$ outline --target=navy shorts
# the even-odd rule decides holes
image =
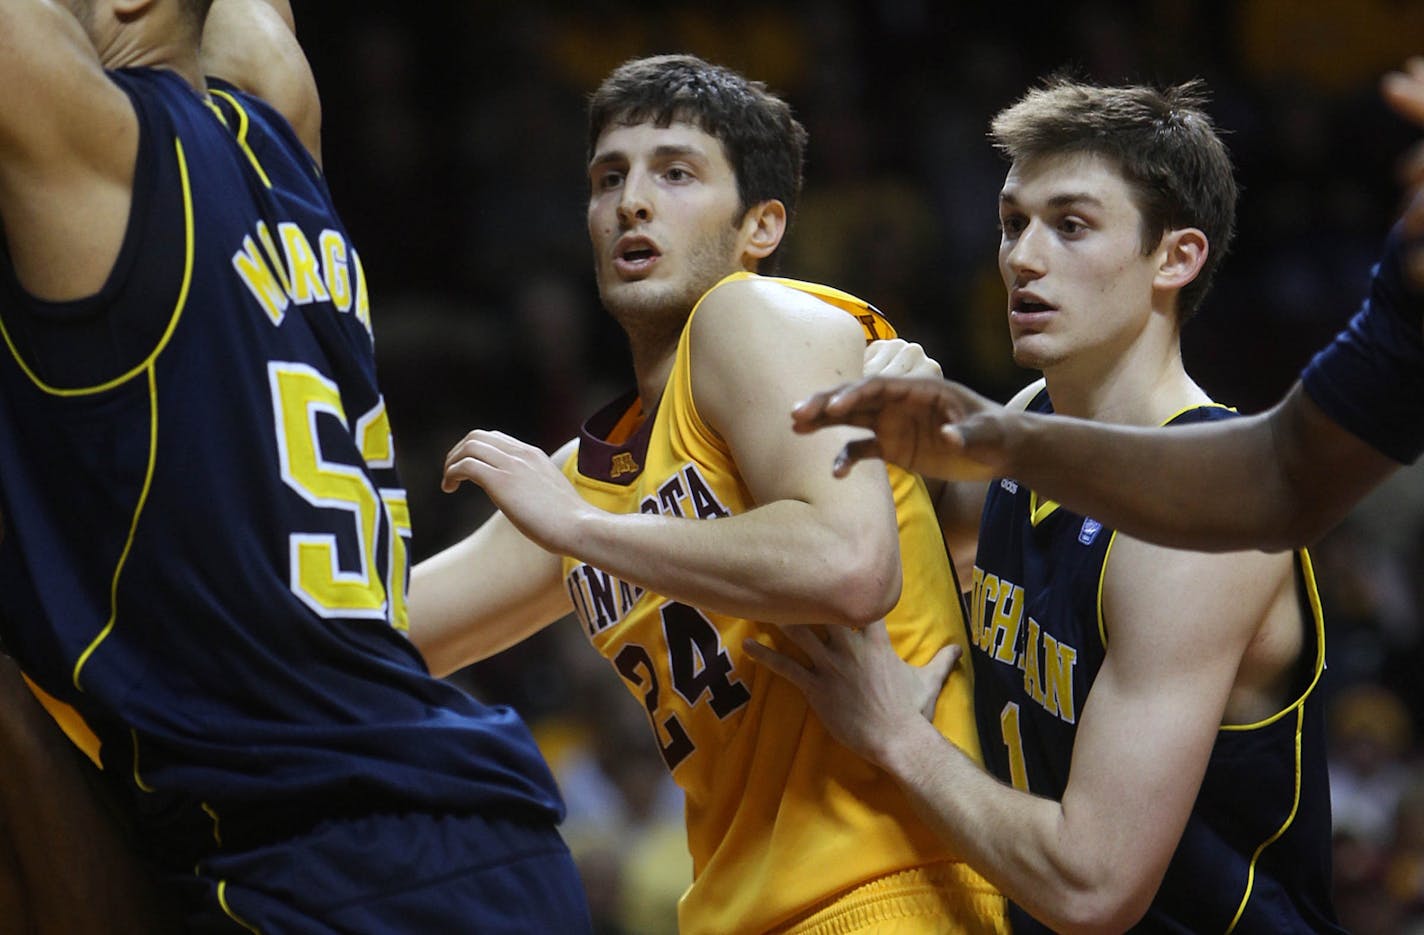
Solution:
[[[437,935],[472,933],[488,935],[527,935],[531,933],[589,933],[591,925],[582,883],[567,848],[553,824],[459,816],[408,813],[328,821],[298,838],[230,854],[220,853],[200,861],[196,874],[177,882],[185,892],[186,931],[194,933],[257,933],[261,935],[330,935],[334,933]]]

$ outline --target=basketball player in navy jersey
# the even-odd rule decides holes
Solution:
[[[1120,534],[1094,516],[1073,513],[1011,474],[985,484],[947,485],[940,501],[942,522],[979,521],[969,624],[975,707],[986,771],[969,762],[913,709],[924,693],[913,672],[890,652],[879,627],[830,631],[826,644],[788,629],[808,664],[751,644],[747,650],[802,689],[834,735],[896,776],[927,820],[1011,899],[1013,931],[1340,932],[1330,900],[1330,818],[1319,683],[1324,666],[1324,629],[1307,556],[1251,552],[1217,555],[1169,551]],[[1232,412],[1213,403],[1184,370],[1179,350],[1180,324],[1198,307],[1230,239],[1237,195],[1228,156],[1208,117],[1199,82],[1171,88],[1104,88],[1055,78],[995,117],[990,137],[1011,162],[999,199],[1002,232],[999,253],[1014,360],[1044,374],[1009,407],[1131,425],[1231,422]]]
[[[530,735],[512,711],[487,708],[430,675],[406,635],[409,510],[394,468],[389,420],[374,375],[370,298],[361,259],[331,204],[320,166],[319,101],[285,1],[113,0],[0,0],[0,339],[0,641],[98,766],[98,782],[151,865],[186,932],[579,932],[590,928],[578,875],[555,827],[563,804]],[[153,931],[140,900],[101,880],[122,847],[51,740],[12,668],[1,667],[0,743],[6,753],[0,855],[7,928],[62,932]]]
[[[933,476],[959,480],[1005,473],[1131,534],[1172,546],[1209,550],[1304,547],[1317,539],[1386,478],[1424,453],[1424,143],[1403,161],[1406,209],[1375,271],[1367,301],[1346,329],[1310,363],[1295,386],[1271,409],[1250,417],[1167,431],[1043,416],[1006,409],[955,383],[931,379],[876,379],[816,394],[795,415],[805,427],[846,422],[873,427],[878,437],[846,450],[839,471],[875,453]],[[1402,116],[1424,127],[1424,56],[1383,78],[1382,96]]]

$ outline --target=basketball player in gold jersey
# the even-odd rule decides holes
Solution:
[[[772,624],[858,627],[883,617],[900,654],[921,664],[966,641],[958,591],[924,484],[914,475],[868,463],[839,481],[824,468],[849,434],[793,435],[784,413],[813,389],[861,374],[867,340],[894,334],[872,306],[831,288],[756,275],[781,244],[799,188],[805,134],[784,102],[733,72],[684,55],[627,62],[608,78],[591,100],[588,222],[601,298],[630,339],[637,388],[590,418],[579,438],[552,457],[498,432],[473,431],[448,455],[445,488],[470,480],[485,489],[502,512],[469,538],[418,567],[412,590],[412,635],[438,675],[499,650],[572,610],[590,640],[647,710],[664,762],[683,789],[694,878],[678,909],[682,933],[1005,932],[1003,899],[924,826],[889,777],[833,740],[795,689],[752,664],[741,647],[748,637],[794,653]],[[934,706],[933,723],[970,756],[978,759],[967,669],[952,676]]]

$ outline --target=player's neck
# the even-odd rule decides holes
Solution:
[[[1104,365],[1074,369],[1071,362],[1045,371],[1045,381],[1056,412],[1081,418],[1126,425],[1159,425],[1185,408],[1208,403],[1211,399],[1187,374],[1182,364],[1179,347],[1174,342],[1170,347],[1149,349],[1137,346]]]
[[[102,51],[102,64],[107,69],[132,68],[152,68],[169,70],[180,76],[200,94],[206,94],[204,73],[197,47],[187,40],[154,41],[143,33],[136,31],[115,36],[113,42]]]
[[[657,404],[663,393],[675,359],[676,343],[670,345],[652,346],[643,346],[633,345],[631,349],[638,392],[645,414]]]

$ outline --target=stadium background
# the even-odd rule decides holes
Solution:
[[[449,545],[489,513],[488,500],[470,489],[445,497],[437,489],[442,454],[470,427],[497,428],[551,449],[573,435],[579,420],[631,381],[620,333],[597,305],[583,219],[586,196],[584,98],[610,69],[630,56],[688,50],[763,80],[790,101],[811,134],[804,196],[781,272],[834,284],[871,300],[943,363],[945,372],[1001,400],[1034,376],[1011,366],[996,259],[995,197],[1005,167],[983,139],[989,117],[1045,74],[1061,69],[1103,82],[1207,80],[1243,186],[1237,240],[1201,313],[1183,334],[1188,368],[1217,399],[1251,412],[1271,404],[1356,307],[1373,257],[1399,203],[1392,167],[1419,133],[1386,111],[1375,92],[1380,74],[1424,49],[1424,4],[1413,0],[1207,0],[991,5],[912,0],[623,4],[427,0],[404,4],[294,0],[295,14],[324,99],[326,170],[373,285],[378,355],[415,522],[417,559]],[[1424,773],[1415,739],[1423,712],[1424,476],[1417,466],[1403,472],[1314,550],[1327,612],[1339,910],[1357,933],[1424,930]],[[672,903],[688,875],[677,795],[647,739],[643,713],[568,621],[456,678],[485,699],[514,705],[536,726],[571,805],[565,830],[579,857],[601,933],[671,932]]]

